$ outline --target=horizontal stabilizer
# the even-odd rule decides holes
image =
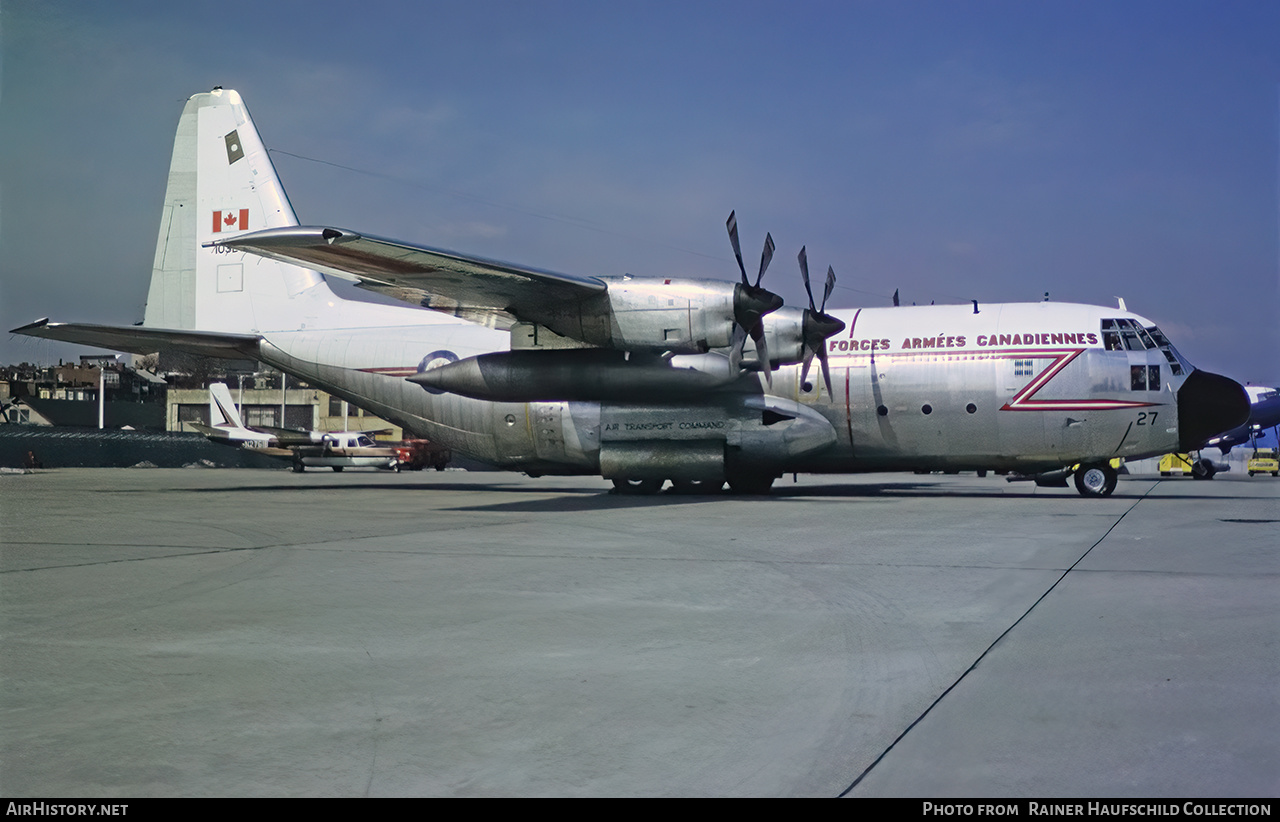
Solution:
[[[235,359],[245,358],[258,359],[260,337],[255,334],[240,334],[217,332],[206,332],[133,326],[118,326],[72,323],[52,323],[46,318],[12,330],[16,334],[98,347],[144,355],[164,350],[177,350],[206,356]]]

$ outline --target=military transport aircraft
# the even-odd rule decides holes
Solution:
[[[1250,400],[1250,413],[1245,423],[1230,430],[1211,437],[1203,444],[1203,448],[1213,447],[1219,449],[1224,456],[1235,446],[1249,442],[1261,435],[1268,429],[1280,426],[1280,389],[1275,387],[1247,385],[1243,387]]]
[[[1280,391],[1277,387],[1245,385],[1244,389],[1250,401],[1250,414],[1243,424],[1224,432],[1220,432],[1210,437],[1195,450],[1197,457],[1192,463],[1192,474],[1197,479],[1213,479],[1221,466],[1202,453],[1207,448],[1217,448],[1225,458],[1235,446],[1250,443],[1256,444],[1257,438],[1265,435],[1265,430],[1280,427]]]
[[[1237,382],[1192,368],[1154,323],[1126,310],[1058,303],[992,304],[825,310],[835,276],[829,268],[821,304],[814,301],[803,248],[797,262],[809,295],[808,308],[790,307],[760,284],[775,249],[769,237],[754,281],[746,275],[733,214],[727,223],[741,281],[566,275],[372,236],[333,227],[301,227],[239,93],[219,88],[190,97],[179,121],[144,321],[140,327],[35,322],[15,332],[144,354],[165,348],[265,362],[466,456],[528,474],[588,474],[609,478],[621,491],[654,492],[671,480],[676,490],[765,493],[781,473],[922,470],[993,470],[1060,481],[1072,473],[1081,495],[1106,496],[1115,488],[1114,457],[1138,458],[1187,449],[1246,420],[1249,401]],[[408,304],[401,306],[340,299],[321,274],[343,277]]]

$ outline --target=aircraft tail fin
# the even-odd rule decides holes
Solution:
[[[235,90],[217,88],[190,97],[178,122],[143,327],[241,333],[306,328],[316,301],[304,293],[318,286],[328,292],[322,277],[314,271],[225,249],[203,248],[203,242],[247,231],[298,225],[297,219],[245,104]]]
[[[245,428],[238,411],[232,400],[228,386],[223,383],[211,383],[210,388],[209,410],[210,414],[210,425],[216,427],[227,427],[239,429]]]

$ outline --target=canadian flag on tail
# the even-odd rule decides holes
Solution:
[[[213,211],[213,233],[219,233],[225,231],[248,230],[248,216],[249,210],[247,209],[217,211]]]

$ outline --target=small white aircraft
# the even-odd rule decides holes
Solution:
[[[301,432],[282,429],[250,428],[243,423],[238,410],[232,399],[227,385],[223,383],[214,383],[209,386],[209,404],[210,424],[190,423],[188,424],[214,442],[260,451],[267,448],[284,449],[291,445],[312,444],[318,435],[313,432]]]
[[[244,425],[225,383],[210,384],[210,425],[190,424],[212,441],[256,451],[263,454],[291,461],[295,472],[302,472],[307,467],[329,467],[337,473],[348,467],[398,468],[398,456],[394,447],[379,445],[368,432],[358,431],[327,432],[303,431],[264,427],[256,428]]]
[[[810,306],[794,309],[760,285],[775,248],[768,237],[754,283],[746,276],[734,214],[727,223],[741,281],[566,275],[328,227],[300,226],[246,108],[237,92],[220,88],[190,97],[179,121],[145,316],[141,327],[35,322],[14,332],[139,353],[166,348],[266,362],[457,453],[527,474],[595,474],[611,480],[620,491],[654,492],[670,480],[677,490],[765,493],[782,473],[989,469],[1061,485],[1072,475],[1081,495],[1106,496],[1116,487],[1112,460],[1184,451],[1247,420],[1249,403],[1237,382],[1192,368],[1153,322],[1126,310],[1055,302],[826,310],[835,275],[829,267],[821,304],[813,299],[804,249],[797,258]],[[401,299],[402,307],[340,299],[320,272]],[[815,358],[823,379],[809,379]]]

